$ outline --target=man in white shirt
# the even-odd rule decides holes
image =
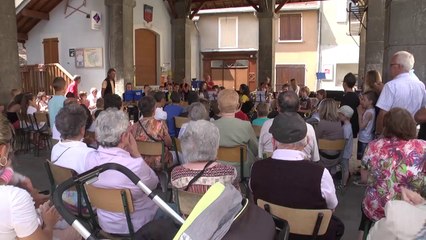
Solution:
[[[426,105],[426,96],[425,85],[414,74],[410,74],[410,72],[413,68],[414,64],[414,57],[411,53],[404,51],[399,51],[392,56],[390,66],[390,74],[393,79],[385,84],[376,105],[380,110],[376,123],[376,134],[381,134],[383,129],[383,120],[385,113],[389,111],[392,108],[399,107],[408,110],[413,116],[422,107]]]
[[[322,166],[305,160],[305,156],[304,149],[307,144],[307,125],[297,112],[284,112],[275,117],[269,131],[273,135],[272,142],[275,149],[271,158],[258,161],[253,164],[251,172],[250,187],[253,193],[254,201],[261,199],[282,206],[299,209],[335,209],[338,203],[335,191],[333,180],[328,170]],[[330,222],[325,239],[339,239],[343,234],[344,228],[343,224],[340,220],[333,216]]]
[[[269,131],[270,128],[274,119],[268,119],[261,128],[261,132],[259,138],[258,156],[260,159],[264,159],[263,153],[272,153],[274,149],[272,145],[272,135]],[[278,99],[278,108],[281,113],[286,112],[296,112],[299,108],[299,99],[296,94],[292,91],[287,91],[279,94]],[[311,124],[306,123],[307,127],[307,138],[308,143],[303,151],[306,155],[306,159],[308,159],[314,162],[318,162],[320,160],[318,146],[316,137],[315,132]]]

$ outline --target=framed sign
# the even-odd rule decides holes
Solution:
[[[94,68],[103,67],[103,53],[102,48],[79,48],[75,49],[75,64],[77,68]]]

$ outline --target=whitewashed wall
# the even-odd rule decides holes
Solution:
[[[85,14],[77,12],[66,18],[64,13],[66,1],[62,1],[56,8],[49,13],[50,21],[41,20],[28,34],[28,40],[25,45],[28,57],[28,64],[37,64],[44,63],[44,57],[42,40],[46,38],[58,38],[59,42],[59,62],[65,69],[73,75],[82,75],[82,82],[78,89],[88,91],[92,87],[96,87],[100,90],[101,83],[105,77],[107,65],[105,67],[106,59],[105,55],[106,37],[106,30],[105,26],[106,20],[106,7],[103,1],[86,1],[86,7],[81,8],[81,10],[90,13],[91,10],[97,11],[101,13],[103,24],[101,30],[91,30],[90,18],[86,18]],[[75,57],[69,57],[68,49],[77,48],[89,48],[91,47],[99,47],[103,49],[104,61],[104,67],[100,68],[75,68]],[[70,1],[71,5],[76,7],[80,4],[79,1]],[[68,14],[72,11],[69,7]]]

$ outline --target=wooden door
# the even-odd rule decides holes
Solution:
[[[214,82],[214,84],[219,86],[223,86],[223,69],[218,69],[214,68],[216,69],[211,69],[211,77]]]
[[[237,68],[234,70],[236,70],[235,87],[235,89],[239,89],[240,85],[243,84],[249,85],[248,76],[248,69],[246,68]]]
[[[44,56],[44,62],[45,64],[52,63],[59,63],[59,56],[58,45],[59,41],[58,38],[48,38],[43,40],[42,44],[43,42]]]
[[[135,70],[136,86],[151,85],[157,85],[157,35],[155,32],[145,29],[135,29]]]
[[[299,86],[304,86],[305,84],[305,65],[277,65],[276,68],[276,87],[277,91],[280,91],[283,84],[287,83],[290,84],[290,79],[294,78]]]
[[[224,81],[223,86],[227,89],[235,89],[235,69],[233,68],[225,68],[227,69],[223,69],[223,79]]]

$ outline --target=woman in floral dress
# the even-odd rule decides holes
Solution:
[[[369,173],[368,182],[363,203],[363,213],[370,221],[377,221],[385,216],[384,207],[388,201],[401,199],[401,186],[419,193],[424,196],[426,192],[426,176],[425,172],[426,156],[426,141],[416,139],[416,124],[412,116],[407,110],[400,108],[393,108],[384,116],[384,129],[383,138],[378,139],[369,143],[361,163],[368,168]],[[359,228],[363,228],[363,220]]]
[[[173,157],[170,151],[166,150],[172,146],[172,141],[168,131],[167,125],[165,121],[161,120],[157,120],[154,118],[155,112],[155,101],[153,97],[149,96],[145,96],[140,100],[139,104],[139,108],[143,117],[139,121],[134,123],[132,127],[131,131],[136,141],[154,142],[162,142],[165,144],[166,148],[164,159],[164,162],[170,167],[173,163]],[[161,160],[161,156],[142,156],[145,161],[153,170],[157,171],[161,171],[163,167]]]

